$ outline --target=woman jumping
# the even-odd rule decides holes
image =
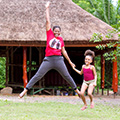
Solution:
[[[83,84],[82,85],[80,93],[81,91],[81,97],[84,104],[84,105],[81,109],[81,110],[85,110],[87,107],[86,98],[85,100],[84,94],[88,86],[88,95],[90,99],[90,108],[94,108],[94,105],[92,93],[95,86],[96,86],[97,76],[95,67],[92,65],[90,64],[92,63],[95,56],[94,52],[90,50],[86,50],[84,56],[85,54],[85,65],[83,65],[81,71],[77,70],[74,66],[73,68],[77,73],[81,75],[83,74],[84,76]]]
[[[47,43],[45,53],[45,57],[38,70],[36,73],[31,79],[28,83],[26,87],[23,91],[19,96],[21,98],[25,95],[30,88],[32,88],[32,86],[44,76],[49,70],[54,69],[59,72],[62,76],[71,86],[80,97],[80,91],[78,90],[76,85],[73,79],[70,75],[68,71],[64,62],[64,58],[62,57],[62,53],[63,55],[67,60],[72,67],[76,67],[75,66],[71,61],[65,49],[64,44],[62,37],[60,37],[61,29],[59,26],[55,26],[54,25],[53,30],[52,32],[51,27],[49,15],[49,8],[50,2],[47,2],[46,7],[46,27],[47,39]]]

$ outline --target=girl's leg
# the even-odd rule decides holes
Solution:
[[[23,91],[19,96],[21,98],[25,95],[30,88],[32,88],[32,86],[44,76],[52,67],[52,65],[49,59],[48,58],[44,58],[44,59],[41,65],[36,73],[31,79],[28,83],[26,87]]]
[[[93,85],[89,85],[88,90],[88,95],[90,99],[90,104],[91,104],[90,108],[94,108],[93,96],[92,93],[94,89],[94,86]]]
[[[84,110],[88,107],[87,106],[86,100],[84,94],[88,86],[86,85],[88,84],[83,83],[81,89],[80,94],[81,92],[81,97],[84,104],[84,106],[80,109],[82,110]]]

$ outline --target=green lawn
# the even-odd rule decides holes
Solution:
[[[80,108],[83,106],[80,104],[74,104],[57,102],[53,102],[31,103],[22,103],[12,102],[5,100],[6,101],[0,100],[0,120],[120,120],[120,106],[115,106],[113,105],[96,103],[96,105],[94,109],[90,109],[89,105],[88,107],[85,111],[81,111]]]

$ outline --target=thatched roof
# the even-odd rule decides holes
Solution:
[[[10,41],[8,42],[17,41],[31,41],[35,41],[39,42],[40,41],[46,41],[45,20],[45,4],[48,0],[0,0],[0,41]],[[62,36],[65,41],[71,41],[88,42],[93,34],[94,33],[101,33],[106,34],[108,29],[112,29],[112,27],[107,24],[99,19],[95,17],[78,6],[70,0],[50,0],[51,1],[50,10],[50,18],[52,25],[60,25],[62,29]],[[116,40],[119,38],[115,37],[112,39]]]

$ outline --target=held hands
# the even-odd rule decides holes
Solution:
[[[76,69],[75,67],[77,66],[73,66],[73,68],[72,66],[73,70],[77,72],[78,74],[82,75],[81,71]]]
[[[73,68],[73,70],[77,69],[75,68],[76,66],[71,67]]]
[[[50,1],[48,1],[45,6],[47,10],[48,7],[49,9],[50,3]]]
[[[76,67],[75,69],[76,66],[73,62],[72,65],[71,65],[74,71],[75,70],[76,72]]]
[[[69,63],[72,67],[74,69],[75,68],[75,64],[70,61]]]

